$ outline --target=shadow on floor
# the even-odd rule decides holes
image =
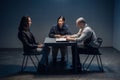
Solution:
[[[0,77],[4,78],[5,77],[11,77],[25,75],[33,75],[37,77],[50,76],[57,75],[55,76],[60,75],[75,75],[79,74],[83,75],[91,73],[91,74],[94,73],[101,73],[97,68],[97,66],[93,65],[91,66],[90,71],[80,71],[79,68],[76,74],[74,71],[70,66],[71,65],[67,66],[65,66],[69,64],[64,65],[66,64],[62,64],[59,62],[55,65],[54,63],[54,66],[51,62],[48,67],[48,71],[44,72],[37,72],[35,68],[32,66],[27,66],[27,67],[23,72],[19,71],[21,70],[21,66],[19,65],[0,65]]]

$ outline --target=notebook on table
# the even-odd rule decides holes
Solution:
[[[66,38],[56,38],[56,41],[59,42],[64,41],[62,42],[67,41]]]

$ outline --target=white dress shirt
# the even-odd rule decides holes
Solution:
[[[77,43],[78,41],[78,45],[82,45],[85,40],[91,37],[91,40],[89,44],[88,45],[92,47],[98,47],[97,38],[95,33],[94,30],[93,30],[86,24],[83,30],[81,29],[80,29],[78,33],[71,36],[77,37],[76,38]],[[82,32],[80,31],[82,30]]]

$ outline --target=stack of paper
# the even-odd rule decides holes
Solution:
[[[66,38],[56,38],[56,41],[66,41]]]

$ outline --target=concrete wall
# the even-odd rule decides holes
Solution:
[[[36,37],[37,41],[39,41],[43,42],[45,37],[47,36],[52,25],[56,24],[56,22],[57,18],[61,15],[65,16],[66,20],[66,22],[69,26],[70,31],[73,33],[77,32],[78,30],[78,28],[76,28],[75,21],[78,17],[82,16],[85,17],[88,23],[88,25],[92,27],[95,31],[97,35],[98,36],[103,38],[104,42],[103,41],[103,46],[108,46],[108,47],[112,46],[113,38],[113,26],[114,0],[18,0],[0,0],[0,41],[0,48],[18,48],[23,46],[21,44],[17,37],[18,28],[20,20],[23,15],[29,15],[32,19],[32,23],[31,30],[35,37]]]
[[[120,52],[120,0],[114,0],[116,1],[115,4],[115,8],[114,21],[114,30],[113,33],[114,31],[113,36],[113,47],[119,50]]]

